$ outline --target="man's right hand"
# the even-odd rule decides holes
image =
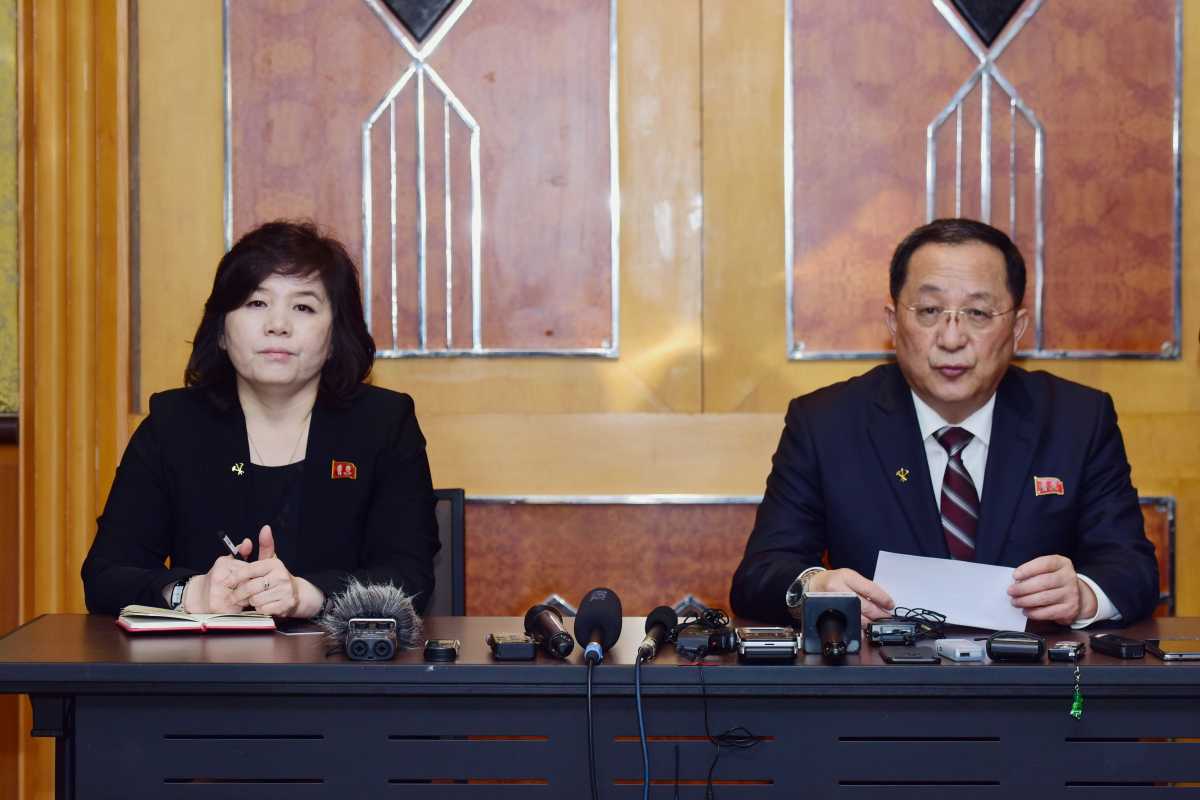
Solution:
[[[229,613],[243,611],[243,605],[234,599],[234,591],[240,585],[249,566],[246,562],[238,560],[229,555],[217,557],[208,573],[195,576],[188,581],[183,600],[183,608],[190,613]],[[252,550],[252,543],[247,537],[238,545],[238,549],[243,558],[248,557]]]
[[[807,590],[811,592],[854,592],[861,600],[861,623],[864,628],[871,621],[891,616],[894,604],[889,594],[880,586],[854,570],[846,568],[818,572],[808,580]]]

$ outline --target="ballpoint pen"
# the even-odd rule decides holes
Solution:
[[[245,560],[242,555],[239,549],[230,539],[224,531],[219,531],[219,533],[223,542],[227,547],[233,557],[239,560]]]

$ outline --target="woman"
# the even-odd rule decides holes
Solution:
[[[342,245],[308,224],[272,221],[247,234],[222,258],[194,341],[183,388],[152,395],[149,414],[136,430],[123,456],[82,573],[88,610],[115,615],[126,604],[162,605],[194,613],[254,610],[282,617],[312,617],[353,577],[365,583],[390,581],[414,595],[418,612],[428,603],[434,584],[432,560],[438,549],[433,491],[425,446],[409,396],[363,384],[373,364],[375,345],[363,319],[357,270]]]

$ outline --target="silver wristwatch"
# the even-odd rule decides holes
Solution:
[[[180,580],[175,583],[172,589],[169,602],[171,610],[177,611],[181,609],[184,594],[187,583],[189,579],[185,578]]]
[[[820,572],[825,571],[824,567],[815,566],[806,569],[790,584],[786,592],[785,599],[786,606],[790,609],[798,609],[802,602],[804,595],[807,591],[808,584],[815,575]]]

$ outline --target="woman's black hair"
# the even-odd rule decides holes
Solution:
[[[371,371],[377,349],[364,319],[358,270],[341,242],[323,235],[313,223],[281,220],[265,223],[242,236],[219,262],[212,288],[192,344],[192,350],[184,375],[185,386],[203,388],[218,407],[228,409],[236,403],[236,375],[228,354],[221,346],[226,314],[242,306],[253,292],[272,274],[299,277],[320,276],[332,310],[330,353],[319,378],[318,401],[332,405],[344,405],[354,396]]]

